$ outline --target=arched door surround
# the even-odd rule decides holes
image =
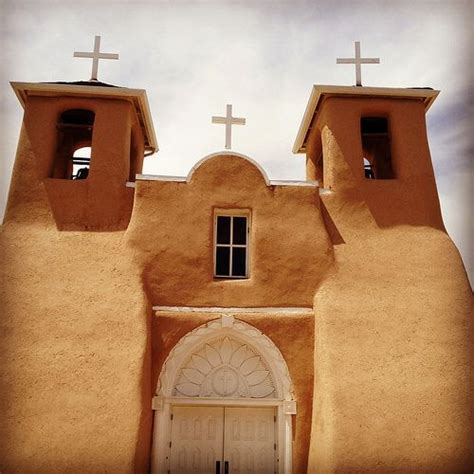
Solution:
[[[260,331],[246,322],[236,319],[231,315],[224,314],[218,319],[212,320],[190,332],[180,339],[168,356],[161,370],[153,403],[155,412],[152,457],[152,473],[167,473],[169,469],[171,425],[171,414],[174,406],[268,407],[274,407],[276,415],[276,459],[279,473],[291,472],[291,454],[292,432],[291,415],[296,414],[296,403],[293,396],[292,385],[288,369],[281,353],[275,344]]]

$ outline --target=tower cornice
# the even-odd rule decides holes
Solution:
[[[154,153],[159,149],[155,133],[146,91],[142,89],[132,89],[124,87],[119,87],[91,81],[92,82],[70,83],[44,83],[12,82],[10,83],[23,108],[25,108],[26,101],[29,96],[48,96],[52,97],[56,96],[67,97],[84,97],[106,99],[120,99],[129,101],[133,106],[137,115],[145,140],[145,147],[148,152]]]
[[[298,131],[297,136],[292,151],[295,153],[305,153],[306,149],[306,140],[313,125],[316,121],[324,99],[331,97],[358,98],[376,98],[414,100],[422,101],[425,106],[425,112],[429,109],[440,91],[429,88],[395,88],[373,87],[347,86],[323,85],[313,85],[310,97]]]

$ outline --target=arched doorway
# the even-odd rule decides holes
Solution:
[[[173,473],[190,471],[199,473],[234,472],[255,472],[284,473],[291,472],[292,432],[291,415],[297,413],[288,368],[279,350],[271,340],[256,328],[230,315],[222,315],[220,319],[213,320],[195,329],[183,337],[172,350],[162,367],[153,404],[155,411],[152,456],[152,473]]]

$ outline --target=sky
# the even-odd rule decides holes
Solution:
[[[120,60],[100,60],[98,79],[111,84],[146,90],[160,151],[145,160],[144,173],[185,176],[196,162],[206,155],[224,149],[224,125],[211,124],[211,115],[225,115],[226,104],[233,104],[233,116],[246,118],[246,126],[233,126],[232,149],[256,160],[272,179],[305,179],[304,155],[294,155],[291,151],[313,84],[355,85],[354,66],[336,65],[336,58],[354,56],[354,41],[360,41],[362,57],[380,57],[380,64],[362,66],[362,85],[378,87],[430,87],[442,91],[427,115],[429,142],[445,225],[460,251],[472,283],[474,279],[473,224],[471,219],[474,142],[474,5],[472,0],[410,1],[393,0],[233,1],[115,1],[111,0],[49,1],[0,0],[0,167],[0,217],[4,209],[22,118],[23,111],[8,81],[32,82],[89,80],[92,60],[73,57],[73,51],[92,51],[95,35],[101,35],[101,51],[120,54]]]

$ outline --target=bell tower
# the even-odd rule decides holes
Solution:
[[[40,215],[51,214],[59,230],[74,230],[109,231],[126,229],[129,221],[133,204],[134,190],[126,183],[134,182],[136,174],[141,172],[144,154],[156,151],[157,145],[147,99],[145,91],[112,86],[96,81],[68,83],[12,83],[13,88],[24,110],[24,119],[10,191],[5,220],[28,220],[34,213],[36,220]],[[79,149],[88,151],[87,156],[76,156]]]
[[[404,224],[429,226],[442,229],[443,225],[428,144],[425,119],[425,115],[439,92],[428,88],[381,88],[375,87],[314,85],[292,152],[306,154],[307,178],[319,180],[323,192],[322,199],[329,209],[332,202],[340,202],[339,210],[344,202],[358,200],[380,227]],[[354,220],[358,217],[349,213],[346,218]]]

